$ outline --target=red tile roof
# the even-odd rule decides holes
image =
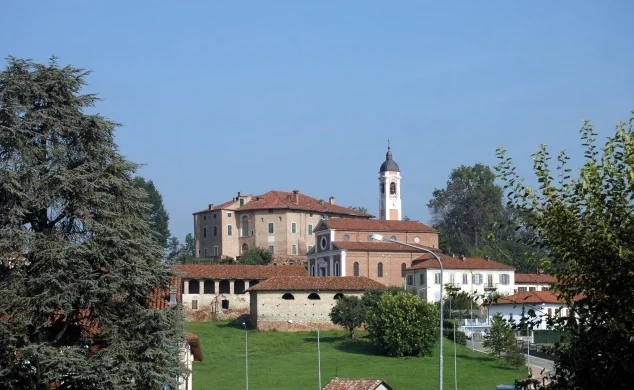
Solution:
[[[347,250],[352,250],[376,252],[410,252],[419,253],[419,250],[399,244],[379,241],[358,242],[350,241],[337,241],[333,243],[337,248]],[[415,246],[436,251],[439,249],[430,248],[417,245]]]
[[[336,218],[331,218],[323,221],[329,228],[339,230],[369,231],[378,233],[387,232],[409,232],[432,233],[438,233],[435,229],[420,222],[416,221],[396,221],[371,219],[371,220]]]
[[[545,274],[529,274],[515,273],[515,283],[540,284],[549,284],[554,283],[558,280],[553,276]]]
[[[261,280],[269,278],[273,276],[299,276],[308,275],[308,272],[303,265],[175,265],[174,269],[178,272],[182,273],[184,278],[221,280],[232,279],[242,279]]]
[[[301,193],[297,193],[297,203],[293,201],[295,194],[292,192],[279,191],[273,190],[261,195],[255,196],[251,195],[251,200],[242,206],[235,208],[235,211],[260,210],[267,209],[278,209],[299,210],[325,214],[329,214],[342,215],[361,218],[373,218],[371,214],[354,210],[350,208],[332,204],[327,200],[320,200]],[[231,200],[220,205],[211,207],[211,210],[217,210],[231,205],[237,200]],[[206,209],[193,213],[195,214],[210,211]]]
[[[238,202],[237,200],[233,199],[232,199],[221,204],[210,207],[212,208],[207,208],[194,213],[195,214],[203,213],[204,212],[222,210],[227,208]]]
[[[363,291],[376,288],[381,289],[387,288],[386,286],[378,282],[366,277],[343,276],[339,277],[287,276],[281,276],[277,277],[272,277],[246,290],[247,291]]]
[[[324,390],[373,390],[377,389],[382,384],[387,390],[392,390],[392,388],[388,385],[381,379],[355,379],[337,378],[333,378],[324,388]]]
[[[443,254],[440,254],[440,256],[444,269],[463,269],[478,270],[476,269],[514,270],[515,267],[494,261],[481,258],[469,258],[465,257],[463,261],[460,257],[454,257]],[[438,262],[429,254],[424,254],[413,261],[414,265],[406,270],[429,269],[439,269]]]
[[[499,304],[515,304],[532,303],[530,304],[539,303],[562,303],[559,299],[559,295],[551,291],[527,291],[504,297],[498,299],[496,303]]]

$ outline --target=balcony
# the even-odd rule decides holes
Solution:
[[[491,283],[487,283],[485,284],[484,285],[484,290],[487,291],[493,291],[497,290],[498,286],[498,284]]]

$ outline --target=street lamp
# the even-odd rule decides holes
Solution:
[[[314,330],[317,331],[317,340],[318,362],[318,378],[319,390],[323,389],[322,388],[321,375],[320,350],[320,333],[318,328],[311,326],[307,324],[290,319],[288,321],[289,324],[296,324],[301,325]]]
[[[371,236],[372,240],[390,242],[413,248],[419,251],[431,254],[438,262],[440,267],[440,315],[439,338],[440,347],[439,360],[439,389],[443,390],[443,306],[442,302],[443,292],[443,267],[441,259],[432,251],[428,249],[397,240],[393,238],[387,238],[377,233],[373,233]]]
[[[248,382],[248,330],[245,322],[242,323],[242,324],[245,330],[245,356],[246,376],[246,390],[248,390],[249,387]]]

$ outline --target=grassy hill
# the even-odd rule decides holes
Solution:
[[[344,332],[321,332],[321,346],[322,386],[335,376],[350,378],[382,378],[395,389],[438,389],[438,348],[433,357],[413,358],[389,358],[378,354],[369,339],[363,337],[355,341],[347,341]],[[316,332],[261,332],[249,330],[249,390],[274,389],[283,390],[318,389]],[[199,335],[204,355],[204,362],[194,362],[193,390],[245,388],[245,329],[226,322],[200,322],[187,324],[187,330]],[[512,384],[514,379],[525,377],[526,370],[512,368],[503,361],[459,345],[457,349],[458,387],[462,390],[482,390],[493,389],[500,384]],[[453,343],[445,338],[444,347],[444,388],[454,389],[454,364]]]

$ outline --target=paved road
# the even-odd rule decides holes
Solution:
[[[527,362],[533,369],[533,377],[537,377],[543,369],[545,371],[539,376],[544,376],[548,373],[554,372],[554,362],[551,360],[549,360],[532,356],[529,357],[525,354],[527,358]],[[483,347],[481,342],[471,340],[467,340],[467,345],[468,347],[481,352],[485,353],[488,351]]]

